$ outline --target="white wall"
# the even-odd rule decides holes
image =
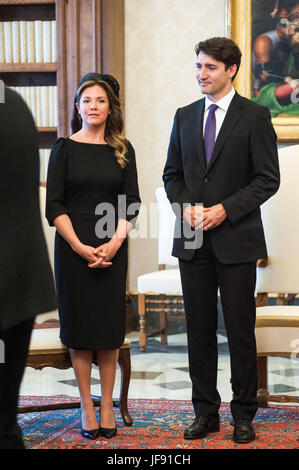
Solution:
[[[166,158],[168,143],[174,115],[176,109],[198,99],[201,95],[195,77],[195,56],[194,47],[196,43],[209,37],[226,35],[226,0],[125,0],[125,110],[126,134],[135,148],[139,175],[139,182],[142,201],[146,206],[155,201],[154,191],[157,186],[162,185],[161,177]],[[156,270],[157,266],[157,239],[138,239],[130,239],[128,285],[129,291],[136,291],[136,279],[139,274]]]

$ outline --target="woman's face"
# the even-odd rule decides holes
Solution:
[[[76,106],[81,116],[83,125],[92,126],[100,126],[106,123],[109,112],[110,107],[108,97],[106,91],[101,86],[97,85],[93,85],[84,89],[81,95],[79,102]]]

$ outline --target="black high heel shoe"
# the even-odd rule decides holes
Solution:
[[[99,429],[87,430],[86,430],[81,427],[81,435],[85,438],[87,438],[93,440],[97,439],[100,435]]]
[[[106,428],[99,426],[99,430],[100,436],[104,437],[109,439],[115,437],[117,433],[117,431],[115,419],[114,418],[115,427],[113,428]]]
[[[98,438],[100,434],[99,432],[99,428],[95,429],[87,430],[83,428],[82,423],[82,413],[81,416],[81,434],[84,438],[88,438],[89,439],[94,440]]]
[[[117,433],[117,428],[107,428],[99,427],[99,435],[101,436],[109,439],[115,437]]]

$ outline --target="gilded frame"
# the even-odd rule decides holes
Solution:
[[[252,23],[252,0],[227,0],[227,35],[237,43],[241,50],[243,55],[241,65],[237,76],[234,82],[234,87],[239,93],[248,98],[252,97],[251,96],[251,51],[252,35],[251,31]],[[278,143],[292,143],[299,142],[299,116],[293,116],[286,114],[281,114],[271,119],[278,137]]]

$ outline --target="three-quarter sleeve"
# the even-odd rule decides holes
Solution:
[[[141,201],[139,191],[137,171],[136,165],[135,152],[133,146],[129,143],[128,151],[126,156],[127,160],[127,163],[123,171],[123,182],[122,191],[121,195],[123,199],[120,212],[119,217],[124,219],[130,222],[135,226],[138,215],[140,208]]]
[[[53,226],[54,219],[60,215],[69,213],[66,198],[66,180],[67,158],[67,146],[64,138],[59,138],[54,144],[51,151],[48,168],[47,183],[46,206],[46,217],[48,220],[50,226]]]

